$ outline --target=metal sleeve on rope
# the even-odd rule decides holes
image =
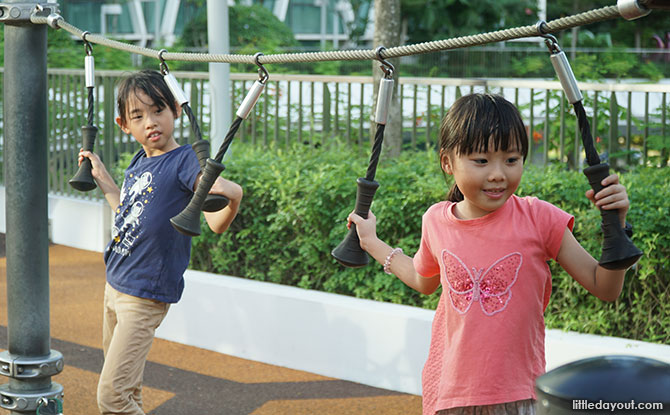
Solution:
[[[639,0],[617,0],[617,7],[621,16],[628,20],[634,20],[647,15],[652,11],[640,4]]]
[[[54,29],[59,29],[60,27],[58,22],[63,20],[63,19],[60,15],[53,13],[54,14],[50,14],[47,18],[47,23],[50,27]]]
[[[85,58],[85,83],[87,88],[91,88],[95,87],[95,72],[94,57],[91,55],[87,55]]]
[[[385,125],[387,122],[388,115],[388,111],[392,97],[394,83],[393,79],[381,78],[380,81],[378,95],[375,118],[375,123]]]
[[[575,77],[570,65],[564,52],[561,51],[558,53],[551,54],[550,59],[556,73],[570,103],[573,104],[584,99],[579,88]]]
[[[185,104],[189,102],[174,75],[169,72],[163,76],[165,81],[173,95],[179,106],[183,106]]]
[[[248,116],[258,100],[263,90],[264,90],[265,84],[258,80],[257,79],[252,86],[238,109],[236,113],[237,117],[243,119],[247,119]]]

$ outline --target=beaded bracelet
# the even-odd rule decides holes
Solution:
[[[395,254],[404,252],[401,248],[397,247],[397,248],[393,249],[386,258],[383,267],[384,272],[388,274],[392,274],[390,270],[390,267],[391,261]]]

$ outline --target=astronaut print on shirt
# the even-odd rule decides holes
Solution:
[[[114,224],[111,231],[112,235],[112,239],[111,250],[120,255],[127,256],[131,254],[134,242],[138,237],[141,230],[139,226],[142,220],[144,211],[153,198],[156,189],[152,186],[152,182],[153,178],[152,173],[147,171],[138,176],[130,173],[123,183],[120,198],[121,202],[115,213],[116,213]]]

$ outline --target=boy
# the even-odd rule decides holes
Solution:
[[[168,220],[182,211],[192,197],[200,177],[200,165],[190,145],[179,146],[173,136],[175,120],[181,115],[181,107],[177,104],[161,74],[156,71],[145,70],[130,75],[120,83],[117,102],[119,114],[115,121],[126,134],[131,134],[142,147],[134,157],[125,173],[122,189],[119,189],[96,154],[82,150],[79,155],[80,163],[85,156],[91,160],[93,177],[115,212],[115,217],[111,240],[104,254],[107,281],[105,290],[103,326],[103,341],[104,363],[98,386],[98,405],[102,414],[143,415],[141,389],[144,366],[156,330],[167,313],[170,304],[179,301],[184,287],[183,273],[189,263],[191,238],[175,231]],[[237,184],[219,177],[215,182],[210,193],[225,195],[231,202],[219,212],[203,213],[211,230],[219,234],[227,230],[236,215],[243,193],[242,188]]]

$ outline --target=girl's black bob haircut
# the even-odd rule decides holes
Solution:
[[[455,101],[444,118],[440,128],[440,164],[443,157],[448,157],[452,154],[459,155],[468,155],[476,152],[484,153],[488,151],[492,139],[494,151],[501,151],[516,150],[522,155],[524,162],[528,153],[528,135],[519,111],[514,105],[499,95],[477,93],[464,96]],[[447,195],[447,200],[457,203],[465,199],[455,181]]]
[[[155,105],[160,109],[167,107],[171,110],[173,114],[177,114],[177,103],[163,77],[158,71],[145,69],[131,74],[125,78],[119,83],[118,90],[117,105],[121,122],[125,125],[127,121],[128,107],[127,107],[129,99],[133,94],[137,98],[137,92],[142,91],[153,102],[145,103]]]
[[[440,132],[440,152],[448,154],[454,152],[458,155],[466,155],[476,152],[487,152],[492,139],[494,151],[516,149],[522,154],[524,161],[528,153],[528,135],[519,111],[515,106],[500,95],[476,93],[464,96],[455,101],[442,121]]]

